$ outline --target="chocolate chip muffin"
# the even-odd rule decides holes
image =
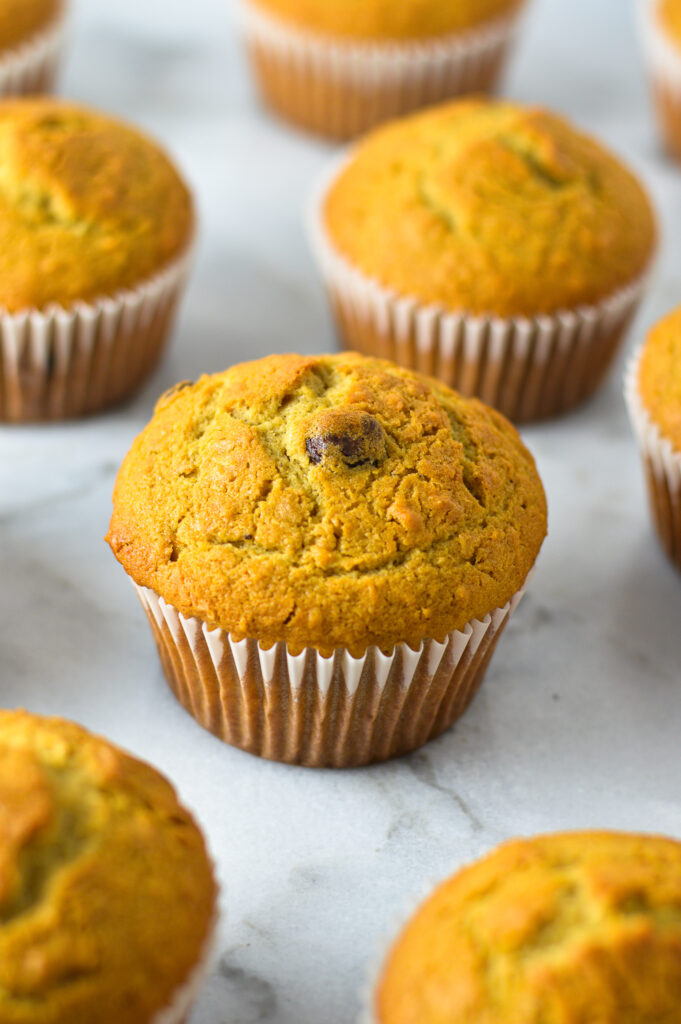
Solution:
[[[310,763],[357,763],[407,751],[448,726],[470,699],[496,638],[535,561],[546,530],[546,499],[532,459],[509,422],[477,401],[465,400],[444,386],[386,362],[354,355],[309,357],[272,356],[178,388],[160,400],[151,423],[137,439],[118,476],[108,540],[117,558],[137,585],[149,611],[169,679],[178,696],[204,724],[237,745],[270,756]],[[271,711],[264,717],[255,710],[264,699]],[[304,713],[302,733],[292,717]]]
[[[422,906],[392,948],[378,985],[370,1019],[373,1024],[439,1024],[447,1020],[470,1024],[564,1024],[588,1021],[610,1024],[676,1024],[681,1003],[681,844],[671,839],[615,833],[588,832],[520,840],[505,845],[444,883]]]
[[[70,723],[19,712],[0,711],[0,1019],[6,1024],[176,1024],[184,1021],[204,967],[216,911],[216,887],[202,835],[166,780],[150,767]]]

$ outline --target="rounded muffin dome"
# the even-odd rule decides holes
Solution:
[[[352,39],[377,41],[423,39],[460,32],[500,18],[518,9],[525,0],[398,0],[282,0],[255,0],[256,5],[299,27],[324,35]]]
[[[658,428],[663,437],[669,440],[676,452],[681,453],[681,307],[658,322],[649,333],[642,351],[638,372],[638,388],[646,411]]]
[[[202,837],[189,813],[180,806],[173,788],[156,771],[70,723],[19,712],[0,711],[0,1020],[5,1024],[150,1024],[168,1007],[204,957],[215,913],[216,890],[211,866]]]
[[[58,304],[63,306],[112,294],[143,283],[183,254],[193,237],[194,217],[191,196],[173,165],[159,147],[131,127],[93,111],[49,98],[4,101],[0,106],[0,307],[12,312]]]
[[[54,22],[61,15],[63,8],[63,0],[0,0],[0,50],[9,49],[28,41]]]
[[[681,49],[681,4],[680,0],[647,0],[652,4],[656,5],[656,14],[660,24],[664,29],[668,36],[679,49]]]
[[[441,886],[412,919],[390,954],[375,997],[374,1024],[440,1024],[454,1020],[472,1024],[562,1024],[590,1021],[606,1024],[671,1024],[678,1019],[681,996],[681,843],[649,836],[601,833],[578,833],[543,837],[508,843]]]
[[[247,637],[268,645],[284,640],[291,649],[345,647],[360,655],[373,643],[388,651],[401,641],[415,645],[425,638],[437,639],[506,604],[521,587],[535,561],[546,531],[546,500],[533,460],[513,428],[501,415],[426,378],[383,361],[350,354],[318,357],[272,356],[175,389],[160,400],[151,423],[136,440],[119,473],[108,540],[117,558],[137,584],[151,589],[183,613],[229,632],[235,640]]]
[[[656,245],[656,225],[651,205],[641,185],[619,160],[552,112],[505,103],[477,99],[456,101],[380,128],[359,145],[325,196],[322,213],[324,231],[332,247],[356,269],[394,293],[451,310],[506,317],[558,312],[596,303],[635,281],[648,267]]]

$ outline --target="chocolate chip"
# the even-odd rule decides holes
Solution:
[[[312,430],[306,439],[306,451],[310,462],[314,465],[330,462],[340,463],[349,468],[372,466],[376,467],[386,455],[386,442],[383,430],[379,422],[372,415],[357,410],[336,409],[326,411],[317,417]]]

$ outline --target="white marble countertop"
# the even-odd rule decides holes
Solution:
[[[171,383],[272,351],[323,351],[334,344],[324,298],[305,243],[299,212],[307,189],[333,150],[274,124],[258,109],[225,0],[81,0],[75,3],[71,49],[62,92],[135,119],[169,144],[197,188],[202,212],[202,249],[172,353],[143,394],[130,407],[88,422],[42,429],[0,429],[0,703],[73,717],[148,759],[170,775],[205,827],[219,868],[227,914],[221,930],[218,966],[206,985],[192,1024],[354,1024],[368,968],[402,912],[428,885],[507,836],[543,830],[601,826],[681,833],[681,786],[679,782],[681,580],[663,559],[649,528],[638,461],[621,399],[621,364],[597,400],[566,420],[525,432],[547,485],[551,530],[530,593],[506,634],[475,706],[454,730],[419,753],[394,764],[350,773],[317,772],[267,764],[225,746],[201,730],[175,702],[163,680],[149,629],[131,587],[104,543],[115,471],[134,436],[150,416],[154,398]],[[665,162],[658,149],[629,3],[615,0],[535,0],[507,85],[511,96],[554,106],[609,142],[644,174],[667,226],[657,282],[630,341],[681,296],[681,170]]]

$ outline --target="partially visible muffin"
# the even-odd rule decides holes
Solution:
[[[651,329],[639,354],[634,360],[627,376],[626,395],[631,418],[641,449],[653,518],[660,541],[669,558],[681,569],[681,307],[668,315]]]
[[[681,2],[677,0],[643,0],[639,5],[644,47],[653,86],[654,100],[660,131],[667,150],[677,160],[681,159]]]
[[[177,169],[161,149],[136,129],[99,113],[61,101],[43,98],[0,103],[0,312],[0,357],[8,385],[0,393],[0,419],[60,418],[92,411],[121,399],[137,388],[154,366],[166,340],[184,278],[195,227],[193,200]],[[44,361],[33,359],[16,373],[15,337],[23,333],[13,325],[13,315],[23,318],[34,311],[42,314],[42,340],[33,347],[45,355]],[[32,319],[22,339],[30,349]],[[63,311],[57,330],[52,311],[56,307]]]
[[[382,361],[349,354],[336,356],[271,356],[174,389],[159,402],[151,422],[134,443],[117,477],[108,542],[138,587],[152,624],[169,681],[179,698],[204,725],[241,747],[285,760],[342,765],[402,754],[448,726],[464,709],[481,680],[494,643],[535,562],[546,531],[546,502],[535,464],[513,427],[499,414],[430,380]],[[335,658],[340,671],[324,682]],[[346,736],[344,716],[357,720]],[[352,664],[355,681],[346,680]]]
[[[184,1019],[205,958],[214,925],[217,895],[212,869],[201,833],[167,781],[151,768],[69,722],[2,710],[0,714],[0,1018],[4,1024],[121,1024],[154,1024],[164,1010],[173,1024]]]
[[[553,113],[510,103],[478,99],[458,101],[379,128],[359,145],[326,190],[319,207],[316,238],[345,343],[361,352],[388,355],[413,367],[441,374],[448,383],[477,394],[514,418],[524,420],[562,411],[588,395],[600,383],[629,320],[642,278],[649,269],[656,246],[656,221],[647,193],[631,172],[611,153]],[[487,363],[494,362],[496,395],[485,392]],[[533,390],[526,402],[519,390],[529,382]],[[582,324],[584,306],[593,308],[588,324]]]
[[[372,1020],[377,1024],[442,1024],[453,1021],[475,1024],[566,1024],[592,1020],[604,1024],[676,1024],[681,1003],[681,844],[671,839],[615,833],[586,832],[521,840],[506,844],[446,882],[425,903],[404,930],[390,954],[376,991]]]
[[[397,3],[380,0],[243,0],[245,23],[255,71],[264,99],[273,110],[299,127],[333,138],[350,138],[386,120],[453,96],[492,90],[497,83],[525,0],[401,0]]]

